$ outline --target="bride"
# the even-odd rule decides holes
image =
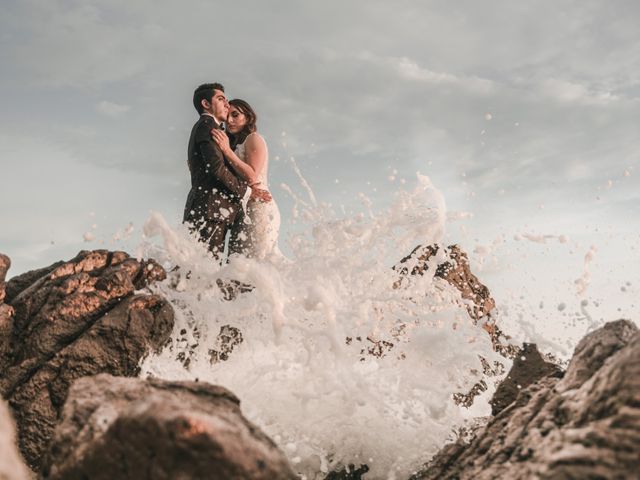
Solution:
[[[257,133],[256,125],[257,115],[248,103],[240,99],[229,100],[229,112],[227,122],[227,132],[235,138],[235,151],[231,148],[229,139],[224,131],[215,129],[211,131],[214,139],[238,176],[244,180],[252,187],[256,187],[268,191],[268,151],[266,143],[263,137]],[[247,205],[246,213],[249,220],[244,222],[244,231],[239,234],[244,245],[243,252],[246,256],[259,259],[268,258],[278,253],[277,243],[281,219],[279,210],[274,200],[267,202],[254,201],[250,199]]]

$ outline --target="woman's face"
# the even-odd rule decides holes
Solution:
[[[244,128],[247,123],[247,117],[236,106],[230,105],[229,113],[227,120],[227,131],[233,134],[240,132]]]

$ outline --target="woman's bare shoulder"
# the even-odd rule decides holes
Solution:
[[[253,147],[254,148],[259,146],[262,145],[266,146],[266,142],[264,138],[258,133],[256,132],[252,132],[247,136],[245,140],[245,144],[249,147]]]

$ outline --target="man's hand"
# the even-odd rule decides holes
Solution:
[[[231,150],[230,146],[229,139],[225,132],[219,129],[211,129],[211,133],[214,140],[218,145],[223,153],[223,154],[228,155]]]
[[[250,200],[253,200],[265,203],[270,202],[272,199],[271,193],[265,190],[252,187],[252,191],[250,196]]]

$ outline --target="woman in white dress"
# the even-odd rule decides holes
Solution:
[[[230,107],[227,122],[227,132],[234,136],[235,150],[231,148],[229,138],[222,130],[213,130],[212,135],[238,176],[243,179],[252,187],[256,187],[268,191],[268,151],[266,143],[263,137],[257,133],[256,123],[257,115],[249,104],[243,100],[236,99],[229,101]],[[277,243],[280,225],[280,213],[274,199],[266,203],[249,199],[246,212],[249,221],[245,221],[244,235],[245,253],[249,258],[265,259],[279,254]]]

